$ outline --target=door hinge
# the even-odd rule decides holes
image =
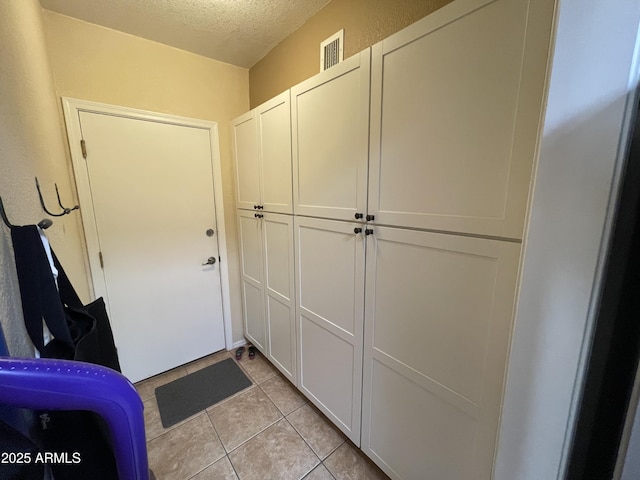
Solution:
[[[87,157],[86,143],[84,139],[83,138],[80,142],[81,149],[82,153],[84,159],[88,158]]]
[[[104,263],[103,256],[102,252],[99,252],[99,259],[101,268],[104,269]]]
[[[221,258],[219,255],[218,260],[220,262],[221,262]]]

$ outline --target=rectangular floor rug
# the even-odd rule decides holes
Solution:
[[[163,427],[167,428],[201,411],[250,386],[251,382],[232,358],[228,358],[198,371],[156,388],[156,398]]]

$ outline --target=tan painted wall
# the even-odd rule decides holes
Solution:
[[[248,110],[248,70],[127,34],[51,12],[44,11],[44,21],[48,51],[58,95],[75,98],[213,121],[218,122],[224,199],[230,274],[233,330],[234,342],[243,339],[235,206],[234,172],[229,123],[235,117]]]
[[[256,106],[319,72],[319,43],[344,27],[344,59],[348,58],[407,26],[452,1],[453,0],[333,0],[300,28],[279,44],[249,70],[251,108]]]
[[[58,184],[64,202],[71,203],[75,198],[66,151],[66,139],[62,126],[42,28],[42,10],[38,0],[0,1],[0,191],[9,219],[15,224],[35,224],[45,216],[39,204],[34,178],[38,175],[48,207],[57,206],[53,182]],[[0,320],[12,355],[31,356],[34,352],[25,331],[9,231],[0,221]],[[80,219],[78,212],[54,220],[54,225],[46,231],[54,249],[82,298],[88,301],[88,286],[86,280]]]

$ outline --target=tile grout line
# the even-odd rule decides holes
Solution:
[[[200,471],[196,472],[193,476],[189,477],[189,480],[193,479],[195,477],[222,459],[228,456],[217,431],[211,419],[205,409],[205,413],[207,414],[207,418],[209,422],[212,427],[217,438],[223,448],[224,453],[223,456],[215,460],[211,463],[202,468]],[[229,458],[229,463],[231,463],[230,460]],[[232,467],[233,469],[233,464]],[[235,473],[235,468],[234,471]]]
[[[320,459],[321,463],[328,458],[339,448],[346,442],[346,438],[345,438],[343,433],[339,431],[336,431],[342,440],[341,442],[326,455],[324,459]],[[314,453],[316,453],[313,449],[304,438],[301,433],[289,420],[287,415],[287,420],[294,429],[303,439],[309,446]],[[329,420],[322,416],[320,418],[326,423],[333,428]],[[307,405],[311,405],[310,403],[306,403],[306,404],[299,407],[295,410],[288,415],[290,415]],[[316,413],[312,406],[312,411]],[[316,456],[320,457],[316,454]]]
[[[237,446],[232,450],[227,452],[226,455],[237,477],[240,478],[235,466],[231,460],[230,454],[234,452],[267,430],[283,420],[287,422],[291,426],[294,431],[317,458],[319,463],[315,465],[310,471],[305,473],[301,479],[305,478],[310,473],[322,463],[322,461],[300,434],[291,424],[283,413],[275,404],[269,395],[264,390],[260,384],[256,383],[256,385],[278,413],[281,416],[276,420]],[[223,448],[226,453],[226,448],[223,443]],[[294,411],[303,406],[302,404],[299,408],[298,406]],[[209,418],[213,425],[213,420],[209,417]],[[264,380],[268,381],[271,377]]]
[[[226,456],[228,459],[229,463],[231,466],[235,474],[237,479],[240,479],[240,476],[235,466],[227,454]]]
[[[322,464],[322,460],[319,456],[304,438],[298,430],[294,427],[286,416],[284,418],[294,431],[301,439],[309,449],[316,457],[317,458],[319,463],[315,465],[314,466],[310,471],[306,472],[304,476],[300,478],[302,480],[306,477],[321,464]]]
[[[224,449],[227,455],[228,455],[247,443],[258,435],[262,433],[269,428],[277,423],[284,418],[285,418],[280,411],[262,389],[260,389],[267,399],[272,405],[280,416],[280,417],[268,425],[264,428],[253,435],[231,450],[227,452],[227,449],[221,439],[220,439]],[[213,420],[209,415],[209,419],[213,425]],[[214,430],[218,433],[216,429],[214,424]],[[255,387],[260,387],[256,383]],[[209,412],[205,411],[208,416]],[[244,391],[251,390],[248,389]]]

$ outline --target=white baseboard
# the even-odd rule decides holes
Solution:
[[[233,350],[241,346],[243,346],[247,345],[247,343],[246,339],[243,338],[242,340],[238,341],[233,344],[232,349]]]

